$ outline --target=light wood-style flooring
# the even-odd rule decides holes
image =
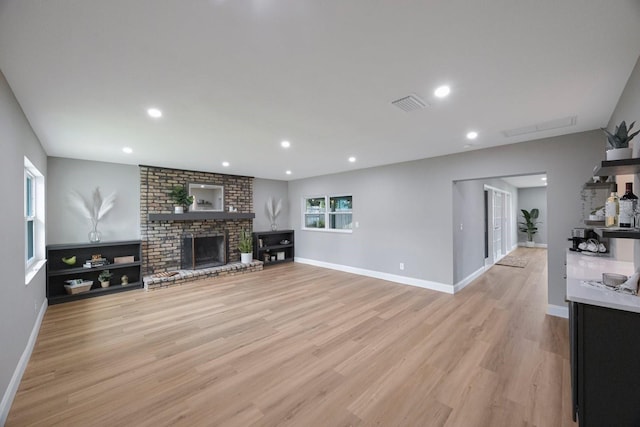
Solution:
[[[513,255],[529,257],[526,268],[495,266],[456,296],[301,264],[275,266],[262,272],[198,282],[151,292],[128,292],[49,307],[32,356],[9,415],[7,426],[361,426],[571,426],[568,321],[546,315],[546,250],[519,248]]]

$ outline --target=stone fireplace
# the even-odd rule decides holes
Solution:
[[[185,236],[225,236],[225,250],[224,261],[230,265],[240,262],[238,247],[240,231],[245,230],[252,231],[253,205],[253,178],[251,177],[172,169],[140,165],[140,221],[142,244],[143,272],[144,276],[184,269],[183,260],[183,241]],[[220,212],[191,212],[173,215],[174,205],[169,195],[174,186],[187,186],[191,183],[203,183],[222,187],[224,191],[224,204]],[[238,213],[228,213],[231,205]]]
[[[181,268],[185,270],[193,270],[221,266],[227,264],[227,241],[226,234],[218,235],[196,235],[190,234],[182,237],[181,254]]]

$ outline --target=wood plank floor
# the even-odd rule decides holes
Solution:
[[[49,307],[32,356],[9,415],[7,426],[360,426],[571,426],[568,321],[546,315],[546,250],[518,248],[513,255],[530,258],[526,268],[495,266],[456,296],[300,264],[290,264],[269,268],[262,272],[193,283],[151,292],[128,292]]]

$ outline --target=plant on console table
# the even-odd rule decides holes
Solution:
[[[632,150],[629,146],[629,143],[640,131],[636,131],[635,133],[629,134],[635,123],[634,121],[627,129],[626,121],[622,121],[615,129],[614,133],[609,132],[606,128],[601,128],[607,136],[609,150],[607,150],[607,160],[619,160],[632,158]]]
[[[174,212],[178,214],[178,213],[182,213],[188,210],[188,206],[192,204],[195,198],[189,194],[185,186],[174,186],[170,193],[170,196],[175,203]]]
[[[519,230],[527,234],[527,238],[526,247],[535,247],[533,236],[538,232],[537,224],[539,223],[537,219],[539,215],[539,210],[536,208],[529,210],[521,209],[522,214],[524,218],[524,221],[519,222]]]
[[[246,230],[242,230],[240,233],[239,243],[238,248],[241,254],[241,263],[246,264],[251,264],[253,257],[252,234]]]

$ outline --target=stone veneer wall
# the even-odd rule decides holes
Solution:
[[[148,213],[172,213],[174,205],[170,198],[169,193],[174,186],[197,182],[224,186],[224,211],[228,211],[228,206],[232,206],[242,213],[253,212],[253,178],[249,177],[155,167],[151,166],[140,166],[140,216],[143,263],[143,276],[161,272],[180,270],[181,238],[185,234],[223,233],[227,230],[229,239],[228,244],[229,251],[227,255],[229,263],[239,261],[240,256],[237,250],[240,231],[244,229],[252,232],[252,220],[209,220],[187,221],[149,221]]]

